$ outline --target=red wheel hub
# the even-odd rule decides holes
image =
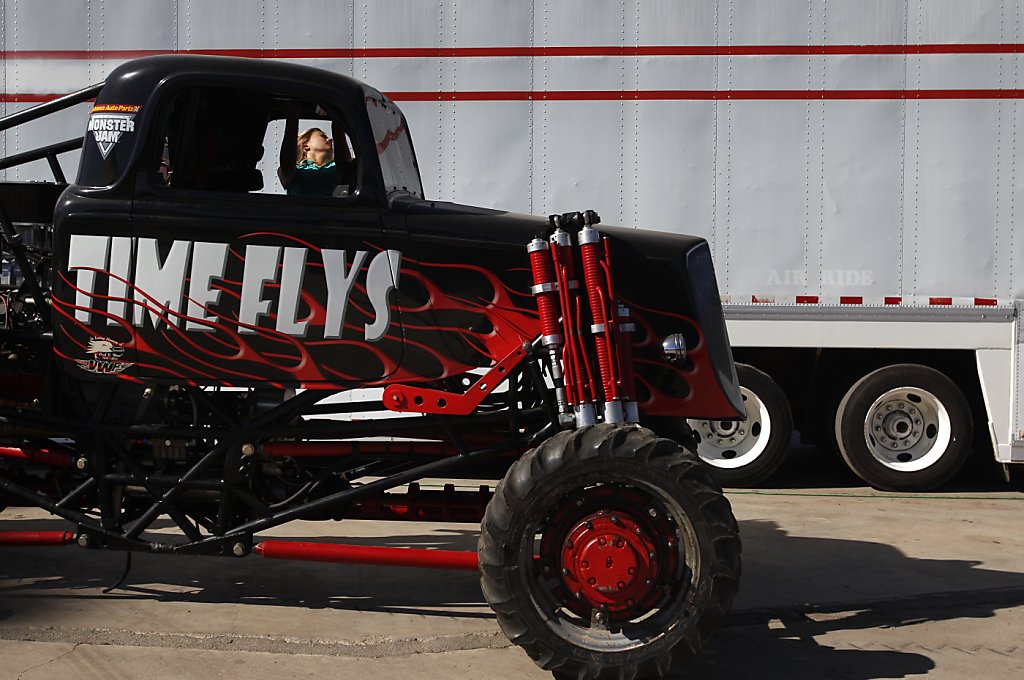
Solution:
[[[569,533],[563,546],[561,557],[563,581],[579,602],[581,608],[603,607],[610,612],[633,612],[647,606],[646,602],[657,593],[656,586],[661,569],[656,558],[657,552],[651,538],[641,525],[625,514],[602,510],[579,521]]]

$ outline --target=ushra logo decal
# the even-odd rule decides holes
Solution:
[[[121,360],[125,353],[125,348],[119,343],[103,337],[92,337],[85,349],[90,358],[76,360],[80,368],[88,372],[98,374],[119,374],[131,366],[132,362],[125,362]]]
[[[106,159],[115,146],[122,138],[124,134],[132,134],[135,130],[135,117],[142,106],[113,104],[97,104],[92,109],[87,128],[97,145],[102,157]]]

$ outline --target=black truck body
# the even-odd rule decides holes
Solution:
[[[54,183],[0,184],[6,279],[0,289],[0,504],[34,504],[76,524],[75,542],[89,548],[241,556],[260,549],[256,533],[296,518],[385,518],[483,520],[480,554],[483,590],[505,631],[545,668],[574,677],[666,673],[671,657],[691,654],[724,617],[739,577],[739,545],[733,518],[717,484],[687,450],[684,418],[737,419],[743,412],[707,243],[703,239],[601,225],[592,211],[543,218],[430,200],[424,196],[408,125],[398,106],[373,88],[343,75],[282,63],[211,57],[158,56],[117,67],[102,85],[0,121],[4,129],[61,107],[94,98],[84,137],[1,161],[0,168],[81,148],[79,178],[66,185],[56,162]],[[271,131],[293,110],[332,128],[343,171],[331,196],[289,196],[275,187],[278,150]],[[417,479],[504,474],[495,492],[419,491]],[[163,514],[182,531],[178,543],[153,542],[144,532]],[[659,438],[648,428],[671,422],[680,442]],[[609,573],[590,575],[590,561],[607,557]]]

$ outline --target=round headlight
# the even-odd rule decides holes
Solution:
[[[687,352],[686,341],[683,333],[673,333],[664,338],[662,342],[662,347],[663,355],[668,361],[677,362],[685,360]]]

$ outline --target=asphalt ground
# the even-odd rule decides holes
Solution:
[[[1024,495],[1004,485],[982,466],[939,493],[908,495],[880,493],[865,487],[840,465],[812,450],[797,451],[770,488],[729,491],[744,543],[742,586],[729,621],[698,658],[674,674],[689,679],[847,678],[1009,679],[1024,676]],[[0,558],[0,679],[103,678],[343,678],[363,675],[378,678],[550,678],[504,639],[482,597],[475,573],[244,559],[137,555],[124,586],[106,594],[101,591],[119,578],[125,561],[122,555],[71,548],[4,548]],[[474,525],[344,522],[290,524],[271,534],[284,537],[366,544],[473,550],[478,532]],[[0,530],[67,528],[41,511],[14,508],[0,513]]]

